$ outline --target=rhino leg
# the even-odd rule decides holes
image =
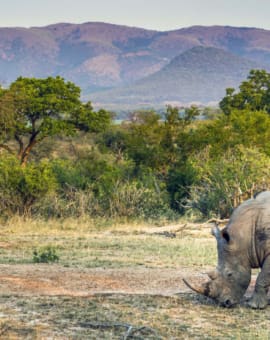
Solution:
[[[248,304],[251,308],[258,309],[265,309],[268,303],[267,292],[270,285],[270,256],[268,256],[265,260],[261,271],[257,278],[255,288],[253,295],[249,301],[248,300]]]

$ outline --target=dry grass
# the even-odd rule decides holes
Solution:
[[[99,294],[86,297],[74,296],[50,296],[15,294],[1,291],[0,300],[0,339],[126,339],[187,339],[269,339],[270,307],[262,311],[255,311],[242,306],[231,309],[224,309],[204,298],[186,291],[172,296],[148,295]],[[149,269],[178,271],[182,268],[191,272],[202,271],[207,267],[216,265],[216,253],[214,239],[210,237],[208,229],[198,225],[190,225],[185,227],[181,224],[166,228],[170,231],[180,229],[175,238],[166,237],[162,230],[150,225],[138,225],[114,224],[102,221],[79,221],[75,220],[63,221],[24,221],[20,219],[14,219],[0,226],[0,264],[10,264],[14,271],[19,267],[32,265],[33,249],[48,245],[55,247],[60,258],[57,268],[86,271],[88,267],[102,267],[109,270],[119,270],[144,268]],[[157,234],[157,229],[163,232]]]
[[[186,234],[180,233],[174,238],[169,238],[157,232],[158,228],[156,226],[136,224],[130,225],[123,224],[111,225],[106,221],[104,226],[100,220],[96,222],[91,220],[84,221],[72,220],[66,220],[62,222],[52,220],[48,222],[16,219],[10,221],[1,228],[0,249],[1,263],[31,263],[34,249],[50,246],[54,247],[59,255],[61,265],[66,266],[89,267],[108,267],[112,268],[142,266],[157,268],[174,268],[184,266],[196,266],[215,265],[216,257],[214,240],[210,238],[208,228],[206,233],[197,228],[196,239],[188,228]],[[173,229],[179,229],[182,225],[176,225]]]
[[[218,307],[205,299],[190,295],[184,294],[176,297],[115,295],[97,296],[89,298],[51,297],[34,297],[30,299],[6,296],[0,298],[0,302],[3,307],[0,328],[0,333],[3,339],[14,339],[18,338],[27,339],[45,339],[49,338],[58,339],[123,339],[128,329],[125,325],[131,325],[137,332],[131,339],[243,339],[269,339],[269,326],[270,310],[256,311],[239,307],[231,310]]]

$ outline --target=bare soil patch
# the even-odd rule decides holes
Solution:
[[[189,268],[180,268],[176,270],[160,268],[123,268],[117,269],[93,268],[85,269],[67,268],[57,265],[37,264],[39,265],[30,264],[28,265],[0,265],[0,293],[6,295],[10,294],[35,296],[40,295],[55,296],[59,295],[72,296],[90,296],[94,294],[110,293],[117,294],[135,294],[158,295],[168,296],[189,291],[182,281],[182,277],[191,278],[203,279],[203,275],[196,273]]]
[[[65,268],[58,265],[36,264],[38,265],[31,264],[27,265],[0,265],[0,294],[5,295],[34,296],[64,296],[85,297],[97,294],[137,294],[169,296],[184,293],[192,293],[186,286],[181,279],[185,278],[192,281],[203,281],[207,280],[207,275],[188,268],[169,269],[163,268],[121,268],[117,269],[101,268],[78,269],[74,268]],[[248,296],[254,288],[255,276],[248,291]]]
[[[35,227],[24,224],[21,228],[12,226],[2,230],[0,246],[0,339],[118,339],[221,339],[269,339],[270,307],[261,312],[245,308],[242,304],[231,310],[222,308],[209,299],[196,294],[183,284],[182,277],[192,282],[209,280],[206,273],[216,265],[215,244],[209,233],[209,226],[187,225],[187,224],[158,227],[109,228],[100,232],[97,228],[79,229],[76,224],[72,229],[59,227],[55,228],[39,225]],[[33,262],[33,251],[48,246],[53,246],[59,256],[59,263],[46,264]],[[247,295],[254,289],[254,277],[250,288]]]
[[[261,329],[265,329],[270,311],[258,312],[258,324],[254,329],[249,326],[255,315],[251,310],[244,310],[247,315],[247,321],[238,313],[243,314],[243,310],[239,307],[231,311],[219,307],[210,300],[193,293],[182,282],[183,277],[193,280],[207,280],[206,275],[197,273],[190,268],[179,268],[175,270],[162,268],[105,268],[90,268],[84,269],[68,268],[58,265],[37,265],[30,264],[26,265],[1,265],[0,286],[0,303],[2,307],[0,311],[0,338],[11,339],[45,339],[50,338],[62,340],[67,339],[169,339],[207,339],[234,338],[235,334],[241,339],[247,334],[254,338],[267,339],[268,332],[261,333]],[[209,323],[209,316],[215,316],[214,322]],[[225,319],[228,326],[222,327]],[[229,328],[233,324],[233,331]],[[249,294],[253,288],[252,284]],[[241,333],[237,330],[239,326]]]

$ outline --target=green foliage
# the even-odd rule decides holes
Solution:
[[[50,246],[46,246],[39,248],[41,249],[35,249],[33,252],[33,262],[36,263],[49,263],[58,262],[59,260],[59,256],[57,253],[57,249],[53,246],[52,246],[48,245]]]
[[[57,185],[56,182],[55,177],[53,173],[51,165],[47,161],[43,161],[38,164],[34,163],[30,163],[28,166],[23,169],[23,178],[19,185],[19,189],[24,195],[32,200],[37,199],[43,196],[47,193],[55,190]]]
[[[229,118],[227,123],[227,127],[230,131],[230,136],[227,140],[235,141],[235,144],[241,144],[250,147],[256,146],[269,155],[270,155],[270,115],[264,111],[237,110],[233,110]]]
[[[148,169],[140,169],[140,173],[135,175],[132,164],[112,162],[109,158],[93,153],[76,161],[62,160],[57,160],[52,163],[53,170],[59,184],[58,191],[54,197],[47,200],[43,201],[43,214],[51,216],[65,217],[72,216],[82,216],[86,214],[92,216],[115,217],[119,216],[132,218],[136,217],[141,219],[148,218],[155,218],[160,219],[162,215],[169,217],[173,215],[169,205],[169,200],[164,186],[158,182],[154,175],[151,175]]]
[[[112,217],[123,216],[131,218],[144,219],[153,219],[158,220],[165,217],[169,219],[173,217],[174,214],[170,208],[169,203],[168,195],[157,191],[154,188],[144,187],[141,182],[137,181],[132,181],[134,182],[119,183],[115,188],[110,198],[110,211]]]
[[[152,169],[155,168],[155,169],[159,168],[162,161],[162,155],[160,143],[161,143],[160,122],[161,117],[153,111],[144,111],[136,113],[133,117],[132,121],[128,127],[128,134],[126,140],[126,151],[127,157],[133,160],[137,167],[139,167],[142,165],[148,167]]]
[[[236,92],[234,88],[226,88],[226,96],[222,99],[220,103],[220,107],[226,115],[229,115],[233,109],[241,110],[245,109],[251,111],[262,111],[270,113],[270,73],[268,73],[264,70],[251,70],[247,80],[242,82],[239,88],[239,92]]]
[[[11,156],[6,158],[0,157],[0,210],[1,216],[10,216],[15,213],[20,209],[22,204],[20,194],[18,189],[20,184],[20,182],[23,177],[23,171],[17,159]]]
[[[239,146],[228,150],[217,158],[211,156],[211,146],[195,155],[192,162],[197,175],[196,180],[191,187],[190,196],[186,201],[186,206],[193,209],[197,209],[204,217],[209,217],[213,215],[223,218],[228,217],[234,208],[239,205],[242,201],[251,197],[256,193],[269,188],[270,184],[270,159],[256,148],[247,148],[243,146]]]
[[[58,184],[58,190],[52,198],[43,202],[44,203],[40,210],[47,216],[65,217],[89,215],[110,216],[110,200],[115,188],[116,183],[125,180],[129,173],[129,164],[120,164],[114,163],[109,157],[92,152],[80,156],[78,160],[59,159],[52,162],[52,168]]]
[[[71,120],[75,127],[82,131],[91,132],[102,132],[106,130],[110,126],[111,122],[111,115],[107,110],[101,109],[98,111],[94,111],[90,101],[85,103],[80,103],[79,107],[71,113]]]
[[[94,113],[91,103],[81,103],[80,98],[80,88],[70,82],[65,82],[64,78],[56,77],[57,78],[49,77],[45,79],[27,78],[20,77],[5,90],[1,90],[0,97],[0,126],[2,142],[1,147],[9,151],[15,153],[8,142],[15,141],[18,147],[17,155],[23,165],[27,163],[29,155],[36,144],[41,143],[45,138],[57,135],[74,135],[77,129],[94,132],[103,131],[110,123],[110,114],[103,110]]]
[[[175,165],[177,166],[171,168],[168,174],[168,177],[166,182],[167,186],[167,190],[169,194],[170,200],[170,204],[173,209],[182,214],[185,214],[185,209],[182,203],[188,199],[190,194],[190,188],[196,179],[196,171],[190,161],[179,163]]]
[[[211,145],[210,151],[213,157],[217,157],[229,148],[233,148],[238,145],[243,145],[247,147],[256,147],[270,156],[270,115],[263,111],[238,110],[234,109],[229,116],[222,114],[218,116],[215,120],[208,121],[200,126],[193,132],[188,141],[190,150],[196,151],[201,150],[210,145]]]
[[[188,208],[198,211],[205,217],[215,216],[227,217],[236,206],[256,192],[270,187],[270,75],[264,71],[252,70],[247,81],[241,84],[239,94],[233,89],[228,89],[226,97],[220,103],[223,113],[217,110],[203,109],[193,106],[181,111],[177,107],[168,106],[163,116],[152,110],[145,110],[132,113],[130,121],[117,125],[110,125],[111,115],[105,110],[94,111],[90,102],[84,104],[80,100],[80,89],[73,84],[59,77],[43,79],[18,78],[8,89],[0,89],[0,147],[5,150],[0,155],[0,215],[8,217],[15,214],[63,218],[73,216],[80,218],[84,216],[112,218],[119,217],[151,219],[173,218],[176,214],[184,214]],[[49,157],[44,139],[53,136],[56,143],[50,145],[51,150],[58,144],[62,149]],[[42,145],[35,150],[42,150],[42,156],[28,160],[29,155],[38,143]],[[17,142],[18,148],[17,156],[11,156],[13,148]],[[197,116],[202,114],[210,120],[196,120]],[[69,135],[69,142],[59,137],[61,135]],[[90,139],[88,132],[93,132]],[[73,136],[80,130],[80,134]]]
[[[73,161],[67,160],[57,160],[52,162],[53,169],[61,188],[70,187],[83,190],[91,188],[97,196],[107,195],[112,189],[114,183],[125,176],[128,176],[128,164],[125,165],[113,163],[109,157],[103,156],[95,152],[90,152],[81,157],[77,160]]]
[[[122,127],[114,126],[112,126],[110,130],[109,128],[97,141],[99,145],[100,149],[103,153],[110,152],[112,152],[115,158],[116,162],[119,162],[124,160],[126,151],[127,150],[128,140],[128,131]]]
[[[185,158],[187,134],[191,123],[199,113],[198,108],[194,106],[186,110],[183,114],[179,112],[179,108],[168,106],[166,111],[164,121],[160,115],[153,111],[141,111],[137,112],[132,115],[130,124],[124,125],[120,131],[119,127],[105,136],[106,147],[116,154],[117,159],[127,158],[132,160],[138,173],[143,168],[147,168],[158,176],[163,177],[167,176],[170,166],[174,164],[180,159]]]
[[[31,163],[27,166],[23,168],[21,167],[19,161],[14,157],[10,156],[8,157],[0,157],[0,214],[4,216],[9,216],[13,214],[18,213],[23,215],[30,214],[33,207],[38,201],[43,199],[55,190],[57,186],[56,180],[49,163],[45,162],[40,162],[39,164]]]

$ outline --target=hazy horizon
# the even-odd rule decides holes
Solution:
[[[222,26],[247,27],[253,27],[266,29],[270,29],[270,22],[267,15],[270,11],[270,2],[267,0],[246,0],[244,4],[239,0],[147,0],[147,3],[143,0],[113,0],[109,2],[105,0],[94,1],[88,0],[60,0],[56,2],[53,0],[10,0],[2,4],[0,16],[0,27],[33,27],[44,26],[59,23],[71,23],[78,24],[88,22],[102,22],[121,25],[130,26],[162,31],[172,30],[196,25],[211,26],[217,25]]]

